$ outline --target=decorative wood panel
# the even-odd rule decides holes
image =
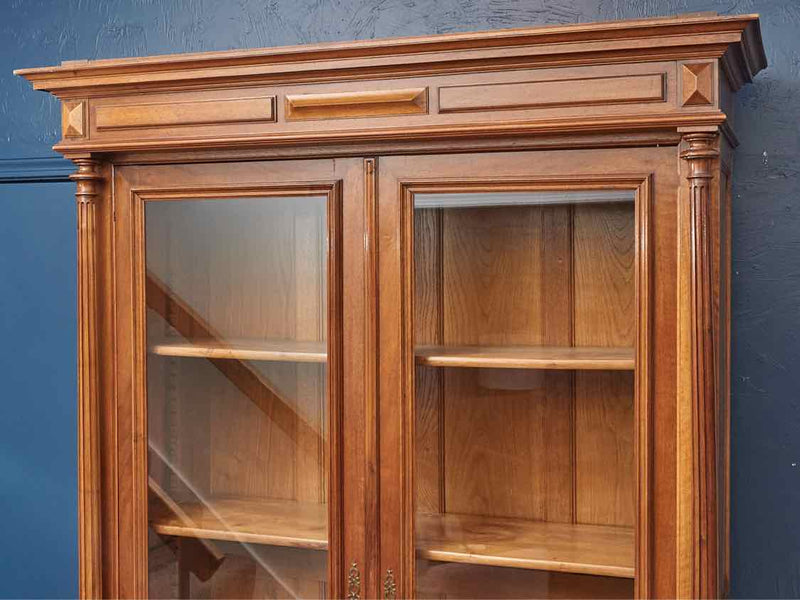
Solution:
[[[253,97],[195,101],[190,100],[149,104],[145,103],[99,106],[94,110],[94,125],[98,131],[158,127],[222,124],[270,122],[275,121],[275,97]]]
[[[715,87],[714,78],[715,65],[711,62],[692,62],[690,63],[682,63],[680,68],[681,90],[681,104],[685,106],[710,105],[714,102],[714,91]]]
[[[455,112],[497,110],[554,106],[582,106],[629,103],[662,102],[666,100],[665,74],[647,74],[641,75],[606,77],[588,77],[584,79],[572,79],[498,84],[443,87],[439,89],[439,112]]]
[[[427,88],[415,88],[413,89],[392,89],[372,91],[296,94],[287,96],[285,100],[285,114],[287,120],[305,120],[403,115],[422,114],[427,113]]]
[[[99,112],[99,128],[84,138],[63,138],[59,150],[104,152],[258,147],[275,153],[275,147],[378,143],[398,146],[470,138],[472,144],[488,135],[506,138],[528,134],[596,132],[670,131],[683,126],[718,126],[726,119],[715,103],[684,106],[677,98],[676,61],[722,60],[735,90],[766,64],[755,15],[737,16],[698,16],[491,32],[326,45],[130,59],[70,62],[61,66],[17,71],[40,89],[48,89],[67,100],[86,96]],[[262,113],[251,122],[191,116],[202,109],[195,103],[210,96],[241,96],[241,91],[288,98],[274,127]],[[345,124],[319,131],[311,120],[361,117],[358,127]],[[151,114],[135,112],[160,95],[176,107],[158,106]],[[442,96],[435,95],[428,112],[427,91],[442,87]],[[484,110],[485,116],[479,123],[470,117],[474,110]],[[517,74],[508,81],[491,81],[497,74]],[[598,73],[575,74],[569,70],[598,68]],[[107,114],[118,114],[122,125],[116,124]],[[128,105],[133,112],[128,116],[118,107]],[[129,125],[139,134],[128,136]],[[549,81],[540,80],[546,69]],[[508,116],[496,116],[499,108]]]
[[[85,136],[86,132],[86,123],[87,103],[84,101],[65,101],[62,105],[62,135],[66,138],[81,138]]]

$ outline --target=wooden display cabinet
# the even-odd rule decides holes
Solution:
[[[696,16],[282,48],[83,62],[17,72],[62,100],[62,139],[55,148],[77,164],[79,263],[79,440],[80,590],[82,597],[308,598],[532,598],[719,597],[727,592],[730,218],[734,93],[766,65],[756,16]]]

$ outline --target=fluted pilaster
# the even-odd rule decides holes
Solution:
[[[687,177],[689,185],[691,251],[691,355],[693,488],[692,526],[695,570],[692,579],[692,596],[696,598],[718,598],[717,493],[716,421],[717,417],[713,328],[713,265],[711,225],[712,184],[719,154],[717,133],[689,133],[684,136],[686,148],[681,155],[688,165]]]
[[[101,531],[100,421],[98,343],[98,326],[97,239],[98,235],[97,203],[102,181],[98,162],[90,159],[74,159],[78,171],[69,177],[76,182],[78,241],[78,357],[79,405],[78,409],[79,431],[78,443],[79,457],[79,589],[81,598],[98,598],[102,596]]]

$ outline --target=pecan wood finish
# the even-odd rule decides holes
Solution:
[[[695,16],[278,48],[65,63],[16,73],[62,100],[62,139],[55,148],[76,163],[79,252],[79,399],[80,593],[83,598],[171,595],[178,597],[617,597],[712,598],[726,595],[728,583],[730,180],[736,138],[732,96],[766,66],[757,16]]]

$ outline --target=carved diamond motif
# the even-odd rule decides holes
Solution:
[[[712,104],[713,100],[713,65],[709,62],[704,63],[686,63],[682,65],[682,105],[705,105]]]
[[[62,134],[65,138],[84,137],[85,133],[85,104],[83,101],[75,102],[65,101],[62,106]]]

